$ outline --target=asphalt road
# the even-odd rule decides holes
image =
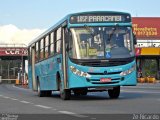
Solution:
[[[157,85],[147,84],[146,85],[140,84],[138,86],[132,87],[121,87],[121,93],[119,99],[110,99],[107,92],[98,92],[90,93],[86,96],[76,96],[72,95],[71,100],[65,101],[61,100],[58,92],[56,92],[50,97],[43,97],[39,98],[36,93],[31,90],[18,87],[13,85],[5,84],[0,84],[0,114],[12,113],[13,114],[46,114],[55,115],[59,116],[61,120],[63,120],[63,118],[68,119],[82,118],[93,119],[98,119],[97,114],[99,115],[114,114],[132,114],[132,118],[135,115],[152,113],[153,114],[160,114],[160,84]],[[160,120],[160,115],[159,118]]]

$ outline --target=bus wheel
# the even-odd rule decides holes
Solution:
[[[40,83],[38,81],[38,87],[37,85],[38,89],[38,96],[40,97],[44,97],[45,95],[45,91],[42,91],[40,88]]]
[[[45,91],[45,95],[48,97],[52,96],[52,91]]]
[[[65,100],[69,100],[71,96],[71,90],[69,89],[64,89],[62,88],[62,84],[60,82],[60,95],[61,99]]]
[[[108,90],[109,97],[113,99],[117,99],[119,97],[120,93],[120,86],[116,87],[115,86],[112,90]]]

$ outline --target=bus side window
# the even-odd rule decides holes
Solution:
[[[57,29],[56,34],[56,44],[55,42],[56,46],[56,53],[60,53],[61,51],[61,40],[62,40],[61,36],[62,38],[61,33],[62,28],[61,27]]]
[[[49,38],[48,34],[45,38],[45,58],[48,58],[49,54],[48,52],[49,42]]]
[[[36,42],[36,56],[35,59],[37,63],[39,59],[39,42]]]
[[[53,31],[50,35],[50,55],[54,55],[54,33]]]
[[[41,39],[40,44],[40,59],[41,61],[44,57],[44,39]]]

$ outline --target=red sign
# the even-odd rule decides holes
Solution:
[[[111,82],[111,78],[101,78],[100,81],[103,82]]]
[[[0,56],[28,56],[28,52],[27,48],[2,48],[4,47],[0,48]]]
[[[160,40],[160,17],[134,17],[132,18],[133,26],[133,30],[139,40],[141,39],[142,40]]]

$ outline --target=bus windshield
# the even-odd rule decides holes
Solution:
[[[70,38],[72,38],[69,43],[70,48],[69,53],[70,58],[77,59],[107,59],[122,58],[126,58],[133,57],[134,55],[133,41],[132,32],[132,28],[130,27],[86,27],[88,26],[81,28],[70,28],[71,33],[72,37]]]

